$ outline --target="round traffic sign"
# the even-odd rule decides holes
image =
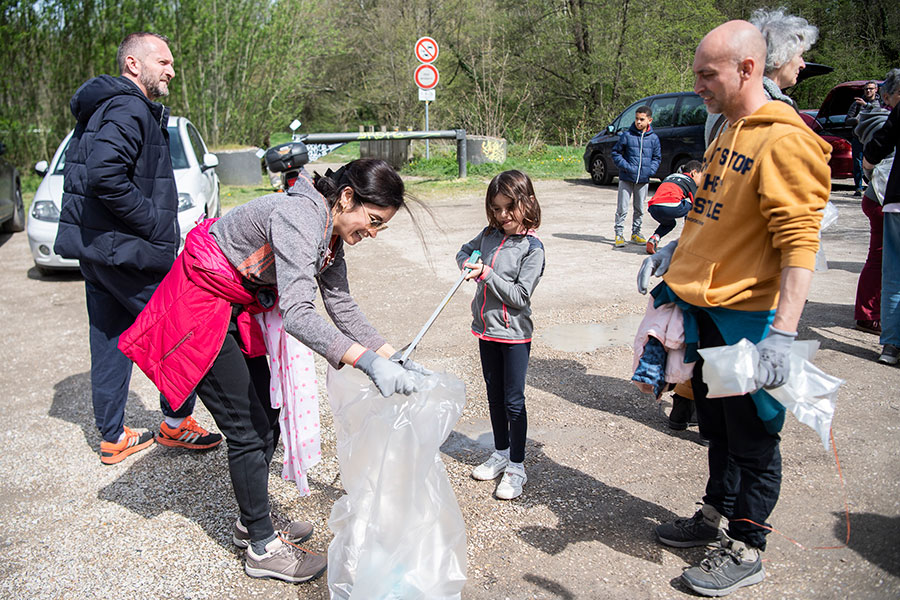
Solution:
[[[432,37],[420,37],[415,44],[415,54],[417,59],[421,62],[426,64],[431,63],[437,58],[439,51],[437,42]]]
[[[439,74],[437,68],[430,64],[422,64],[415,69],[414,76],[414,81],[419,88],[428,90],[435,88],[439,80]]]

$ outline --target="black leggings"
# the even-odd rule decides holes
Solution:
[[[236,324],[232,318],[223,346],[211,369],[196,388],[202,401],[213,417],[219,429],[226,438],[230,473],[242,523],[247,526],[252,541],[264,540],[275,533],[271,520],[268,492],[269,466],[279,437],[278,410],[271,407],[269,392],[270,374],[266,357],[247,358],[240,349]]]
[[[527,417],[524,391],[531,342],[512,344],[479,340],[479,346],[484,378],[486,383],[490,414],[496,450],[510,449],[510,461],[520,463],[524,461],[524,455],[527,431]]]

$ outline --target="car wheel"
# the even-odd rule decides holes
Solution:
[[[601,155],[595,155],[591,161],[591,178],[594,184],[599,185],[608,185],[612,179],[606,159]]]
[[[10,233],[23,231],[25,227],[25,216],[24,205],[20,187],[20,186],[17,182],[16,186],[14,202],[15,206],[13,215],[11,219],[4,223],[2,228],[4,232]]]

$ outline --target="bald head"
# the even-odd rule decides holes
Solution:
[[[703,99],[709,111],[723,114],[732,122],[753,112],[767,101],[762,85],[766,56],[766,46],[765,39],[757,28],[748,22],[735,20],[716,27],[705,36],[696,50],[693,68],[695,75],[695,90]]]

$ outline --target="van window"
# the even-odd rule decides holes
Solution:
[[[701,98],[695,95],[690,95],[683,97],[679,113],[679,126],[698,125],[705,125],[708,113],[706,108]]]
[[[634,124],[636,109],[645,104],[645,101],[640,101],[632,105],[625,109],[614,123],[614,127],[616,132],[627,130],[630,126]]]
[[[652,128],[670,127],[674,125],[675,115],[675,106],[679,97],[662,97],[654,100],[651,106],[653,112],[653,116]]]

